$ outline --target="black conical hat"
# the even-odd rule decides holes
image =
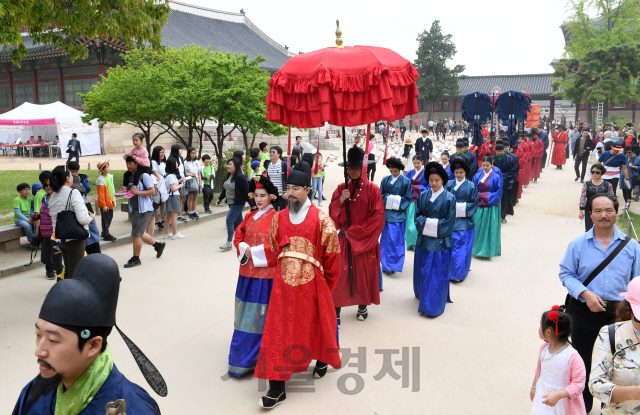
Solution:
[[[116,312],[119,290],[120,278],[118,264],[106,254],[93,254],[84,258],[79,262],[72,279],[64,279],[53,285],[46,297],[40,311],[39,318],[60,326],[71,326],[81,328],[106,328],[116,326]]]

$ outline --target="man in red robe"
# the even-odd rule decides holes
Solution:
[[[522,148],[524,151],[524,165],[521,165],[521,170],[524,170],[522,177],[524,181],[523,185],[525,189],[528,186],[531,179],[531,167],[533,147],[528,140],[526,132],[522,131],[519,131],[518,134],[520,142],[519,143],[518,148]]]
[[[345,184],[341,183],[333,193],[328,212],[339,230],[341,258],[341,271],[337,286],[332,295],[337,317],[340,323],[340,308],[358,304],[357,318],[362,321],[368,317],[367,305],[380,303],[379,295],[381,274],[380,269],[380,251],[379,240],[385,221],[384,206],[380,189],[362,174],[364,152],[358,148],[350,148],[347,157],[347,163],[349,179],[349,189],[345,189]]]
[[[531,168],[531,177],[533,178],[533,182],[537,184],[537,179],[540,178],[542,156],[544,151],[544,145],[538,137],[539,135],[538,130],[534,128],[531,132],[531,140],[530,142],[533,146]]]
[[[286,196],[289,206],[273,217],[269,233],[271,249],[279,251],[272,290],[254,377],[269,379],[269,391],[258,403],[264,408],[273,408],[286,399],[285,382],[289,380],[292,373],[305,372],[313,359],[317,360],[314,372],[314,378],[321,378],[327,373],[328,365],[338,369],[342,366],[338,349],[336,319],[331,294],[337,283],[340,271],[340,249],[336,229],[332,219],[310,202],[308,194],[311,189],[311,173],[308,163],[302,163],[288,175]]]
[[[559,132],[554,132],[553,137],[554,146],[551,160],[551,164],[555,165],[557,169],[562,169],[562,166],[566,163],[565,144],[566,146],[568,141],[568,137],[564,130],[564,126],[561,125],[557,127]]]
[[[495,154],[496,134],[494,130],[489,133],[489,139],[485,141],[480,147],[479,151],[477,155],[478,163],[478,167],[481,168],[482,166],[482,160],[487,153],[490,153],[493,157]],[[503,138],[502,136],[503,132],[501,132],[501,139]]]

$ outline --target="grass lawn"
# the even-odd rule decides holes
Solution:
[[[13,212],[13,201],[18,195],[16,188],[19,183],[26,182],[31,186],[35,183],[40,183],[38,177],[41,171],[32,171],[9,170],[5,171],[0,171],[0,215],[5,215]],[[87,171],[80,170],[80,173],[87,174],[91,190],[88,196],[91,200],[91,196],[95,197],[97,193],[95,188],[95,184],[99,173],[97,169]],[[111,173],[114,177],[114,186],[117,191],[121,187],[125,170],[112,170]],[[14,223],[12,215],[8,217],[0,217],[0,226],[8,225]],[[33,198],[33,194],[28,197]]]
[[[634,232],[628,233],[628,221],[626,213],[622,212],[617,221],[616,220],[616,225],[621,231],[630,236],[637,239]],[[633,221],[633,227],[635,228],[635,232],[640,235],[640,215],[630,212],[629,211],[629,215]]]

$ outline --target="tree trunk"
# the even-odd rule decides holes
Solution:
[[[215,187],[214,191],[220,192],[222,188],[224,170],[226,166],[223,159],[224,130],[224,125],[220,119],[216,128],[217,134],[216,143],[217,141],[216,155],[218,166],[215,181]]]
[[[429,120],[427,120],[422,124],[427,125],[427,121],[432,121],[434,118],[434,111],[435,103],[431,102],[433,103],[430,103],[429,114]]]
[[[586,109],[586,113],[587,119],[586,118],[587,125],[592,126],[594,125],[593,109],[592,109],[590,101],[586,101],[585,105]]]
[[[608,99],[604,101],[603,110],[603,123],[605,119],[609,117],[609,102],[612,100]]]
[[[632,121],[631,121],[635,126],[636,112],[636,103],[633,103],[632,106]]]

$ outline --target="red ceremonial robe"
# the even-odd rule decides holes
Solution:
[[[250,260],[240,267],[239,274],[244,277],[266,279],[273,279],[274,272],[277,261],[278,252],[271,249],[269,233],[272,220],[278,213],[275,209],[270,209],[254,221],[254,217],[260,210],[255,210],[247,214],[240,226],[237,226],[234,237],[234,245],[236,248],[238,257],[245,253],[240,244],[244,242],[254,249],[262,245],[268,266],[266,267],[254,267],[254,261]]]
[[[544,145],[540,139],[536,139],[535,141],[532,141],[533,147],[531,174],[531,178],[540,178],[541,166],[541,160],[544,150]]]
[[[341,256],[341,271],[337,286],[332,295],[335,308],[356,305],[380,304],[379,294],[380,252],[379,240],[385,221],[384,205],[379,187],[369,181],[365,176],[360,179],[361,188],[354,191],[355,181],[350,180],[349,184],[352,197],[349,202],[350,227],[347,226],[347,216],[345,210],[345,206],[340,204],[340,197],[345,187],[344,183],[340,184],[333,194],[329,209],[330,216],[334,221],[338,229],[347,232],[347,237],[341,232],[339,236]],[[351,246],[351,251],[354,287],[354,297],[351,296],[350,287],[348,248],[348,242]]]
[[[566,133],[562,132],[556,136],[555,133],[553,139],[554,147],[551,160],[551,164],[556,166],[560,166],[566,164],[565,146],[567,142],[568,137]]]
[[[290,222],[288,207],[272,219],[269,233],[272,250],[280,250],[257,364],[254,376],[265,379],[287,381],[293,373],[306,371],[312,359],[319,360],[336,368],[341,368],[341,360],[338,352],[336,315],[331,294],[338,280],[340,269],[340,250],[335,226],[331,218],[311,204],[304,221],[296,226]]]
[[[519,184],[517,194],[517,200],[521,199],[526,173],[522,166],[526,166],[526,153],[523,147],[519,147],[514,153],[518,158],[519,165],[521,166],[518,173],[517,178]]]
[[[487,153],[490,153],[493,157],[496,153],[495,152],[495,147],[496,141],[491,142],[489,141],[485,141],[480,147],[480,149],[477,155],[478,163],[478,167],[482,169],[482,160]]]
[[[524,185],[527,186],[531,179],[531,170],[533,147],[529,140],[527,140],[522,142],[520,146],[523,146],[525,150],[525,160],[524,177],[523,175],[524,181]]]

